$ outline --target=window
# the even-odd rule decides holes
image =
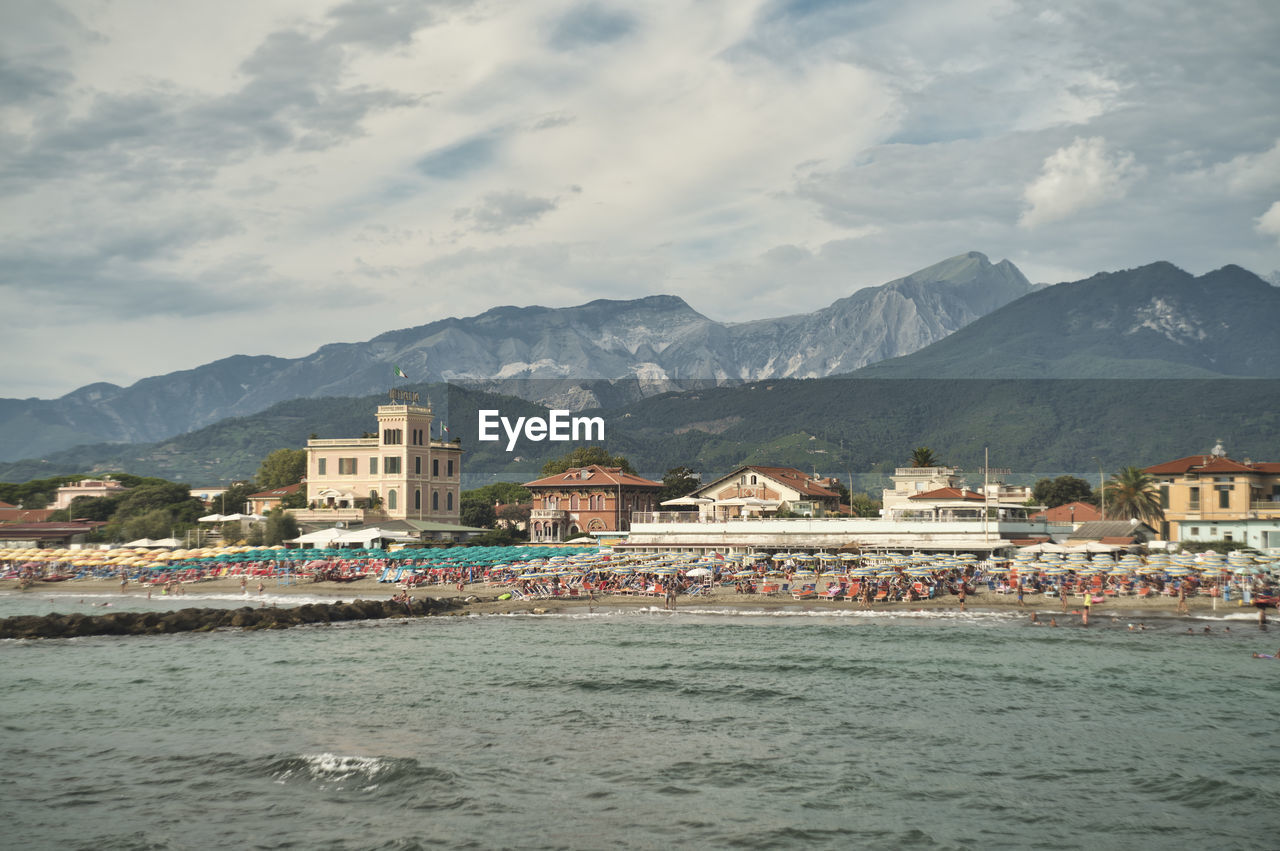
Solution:
[[[432,498],[432,511],[439,511],[439,491],[433,491]]]
[[[415,488],[414,495],[414,510],[416,511],[421,509],[421,490]]]
[[[357,463],[358,459],[354,458],[338,458],[338,475],[355,475],[357,472]]]
[[[387,505],[389,510],[395,510],[397,507],[397,489],[390,489],[387,494]]]
[[[578,494],[573,494],[570,498],[570,510],[579,510],[580,507],[579,496]]]
[[[403,434],[401,429],[384,429],[383,434],[383,441],[384,445],[400,445],[403,441]]]
[[[757,484],[757,476],[753,474],[750,478],[750,484],[754,485]]]
[[[1170,504],[1169,501],[1169,494],[1170,490],[1168,485],[1160,485],[1160,505],[1162,509],[1168,509]]]
[[[446,493],[446,511],[453,511],[453,492]]]
[[[397,457],[385,457],[383,466],[384,468],[384,473],[389,475],[402,473],[401,458]]]
[[[454,474],[454,460],[450,458],[447,462],[447,477],[452,477]]]
[[[322,457],[317,459],[317,471],[318,475],[322,476],[326,475],[327,459]]]
[[[1200,527],[1190,527],[1190,534],[1197,537],[1200,533]]]
[[[1218,508],[1230,508],[1230,496],[1231,490],[1229,486],[1220,486],[1217,488],[1218,492]]]
[[[369,475],[378,475],[378,458],[375,456],[369,458]]]
[[[439,459],[432,459],[432,478],[439,478]]]
[[[414,471],[416,475],[420,475],[422,472],[422,460],[421,456],[415,456],[414,460],[415,462],[415,469]]]
[[[1191,487],[1189,490],[1189,509],[1195,511],[1200,509],[1200,487]]]
[[[1233,541],[1233,532],[1223,532],[1223,542],[1229,542]]]

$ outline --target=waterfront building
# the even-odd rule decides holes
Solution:
[[[921,499],[928,494],[949,491],[975,493],[981,500],[983,492],[991,503],[1023,505],[1032,498],[1032,487],[1008,485],[1000,481],[991,481],[980,487],[976,485],[968,486],[959,468],[944,466],[896,468],[891,478],[892,487],[882,490],[882,506],[885,517],[893,516],[896,511],[916,511],[922,504]],[[1009,471],[998,471],[1002,474]]]
[[[753,465],[744,465],[725,475],[705,483],[686,498],[704,506],[700,513],[721,519],[775,514],[781,511],[803,516],[822,516],[839,511],[839,494],[817,483],[815,479],[797,468]]]
[[[722,519],[695,512],[652,512],[634,514],[627,540],[615,546],[623,551],[648,552],[676,551],[696,554],[741,555],[754,552],[824,551],[972,553],[980,557],[1011,554],[1025,541],[1065,541],[1072,530],[1070,524],[1022,518],[908,519],[841,517],[772,518],[748,516]]]
[[[1280,462],[1237,461],[1229,457],[1219,443],[1207,454],[1189,456],[1148,467],[1144,470],[1156,480],[1164,516],[1159,532],[1161,538],[1175,542],[1214,541],[1238,542],[1260,549],[1280,549]]]
[[[54,499],[48,507],[54,510],[64,509],[68,508],[74,499],[81,496],[96,498],[118,495],[126,489],[122,483],[108,478],[103,479],[84,479],[76,482],[72,482],[57,488]]]
[[[284,500],[302,490],[305,486],[304,481],[294,484],[251,494],[247,497],[248,513],[256,515],[265,515],[268,511],[281,505]]]
[[[619,467],[590,466],[572,469],[523,484],[534,494],[529,523],[530,542],[557,542],[571,539],[583,533],[595,535],[628,531],[633,512],[648,512],[654,509],[658,493],[663,487],[662,483],[624,472]]]
[[[430,407],[417,404],[417,394],[392,390],[392,403],[377,407],[377,432],[360,438],[312,439],[307,442],[306,492],[307,508],[291,510],[300,524],[330,526],[340,522],[347,525],[386,520],[408,520],[456,526],[460,524],[460,487],[462,450],[460,440],[446,441],[430,437],[434,416]]]
[[[1056,507],[1035,512],[1030,515],[1031,519],[1047,519],[1055,523],[1070,522],[1074,527],[1086,522],[1099,521],[1104,519],[1099,508],[1088,503],[1078,501],[1074,501]]]
[[[214,486],[192,486],[190,489],[191,496],[200,499],[207,506],[212,507],[218,501],[221,496],[229,490],[228,485],[216,485]]]

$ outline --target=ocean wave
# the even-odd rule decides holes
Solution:
[[[405,783],[421,785],[429,783],[450,784],[457,778],[450,772],[425,766],[413,759],[371,756],[341,755],[326,752],[317,754],[307,754],[268,761],[260,770],[280,785],[287,785],[294,782],[313,784],[325,789],[370,792],[387,783]]]

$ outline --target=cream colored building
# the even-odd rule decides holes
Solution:
[[[948,498],[955,495],[942,493],[954,489],[958,494],[971,492],[958,468],[943,466],[897,468],[891,479],[894,487],[884,489],[882,493],[883,517],[895,516],[896,512],[913,512],[920,509],[925,494],[936,493],[941,497]],[[984,499],[992,505],[1021,505],[1032,498],[1033,489],[1026,486],[1007,485],[994,479],[984,486],[974,486],[978,500]]]
[[[84,479],[79,481],[70,483],[56,489],[54,500],[48,507],[55,510],[68,508],[73,500],[78,497],[99,498],[118,495],[125,490],[124,485],[117,481],[110,479],[97,480],[93,479]]]
[[[377,436],[343,439],[311,439],[307,444],[306,500],[309,508],[294,512],[300,522],[348,521],[356,523],[386,519],[433,521],[458,525],[462,449],[459,442],[431,438],[433,415],[431,408],[418,405],[416,392],[392,391],[393,404],[380,405],[377,410]]]
[[[1163,516],[1158,532],[1161,538],[1168,541],[1224,541],[1242,543],[1261,549],[1280,550],[1280,462],[1237,461],[1229,458],[1220,443],[1209,453],[1186,457],[1144,468],[1157,484]]]

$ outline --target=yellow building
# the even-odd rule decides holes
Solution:
[[[1262,549],[1280,548],[1280,463],[1268,462],[1236,461],[1228,457],[1219,444],[1211,453],[1186,457],[1149,467],[1144,470],[1157,481],[1164,518],[1160,531],[1161,538],[1171,541],[1199,541],[1220,540],[1240,542]]]
[[[307,442],[306,496],[308,508],[296,513],[300,522],[352,521],[362,522],[386,519],[431,521],[459,525],[459,497],[462,449],[459,442],[431,438],[432,408],[419,405],[416,392],[392,390],[392,403],[377,408],[378,430],[374,436],[343,439],[312,439]]]

